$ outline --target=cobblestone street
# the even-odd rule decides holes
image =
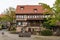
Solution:
[[[5,30],[4,30],[0,31],[0,39],[1,40],[60,40],[60,39],[59,35],[58,37],[56,36],[41,36],[33,35],[30,37],[18,37],[18,35],[16,34],[11,34],[7,31]],[[4,33],[4,35],[1,34],[3,31]]]

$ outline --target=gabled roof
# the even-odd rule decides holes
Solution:
[[[45,10],[42,5],[18,5],[16,9],[16,14],[43,14],[44,12],[48,12],[48,10]],[[34,9],[37,9],[37,12],[34,12]],[[21,11],[21,7],[24,7],[23,11],[22,9]]]

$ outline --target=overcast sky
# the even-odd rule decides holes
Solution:
[[[50,5],[52,7],[55,1],[56,0],[0,0],[0,14],[7,8],[12,7],[16,8],[17,5],[38,5],[38,3],[44,3]]]

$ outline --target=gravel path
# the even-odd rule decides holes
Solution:
[[[16,34],[11,34],[7,31],[5,30],[4,30],[0,31],[0,40],[60,40],[60,37],[54,36],[41,36],[33,35],[30,37],[18,37],[18,35]],[[2,32],[3,31],[5,34],[3,35],[1,34]]]

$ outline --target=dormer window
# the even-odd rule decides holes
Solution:
[[[34,12],[37,12],[37,9],[34,9]]]
[[[23,6],[19,8],[21,8],[22,11],[24,8]]]

